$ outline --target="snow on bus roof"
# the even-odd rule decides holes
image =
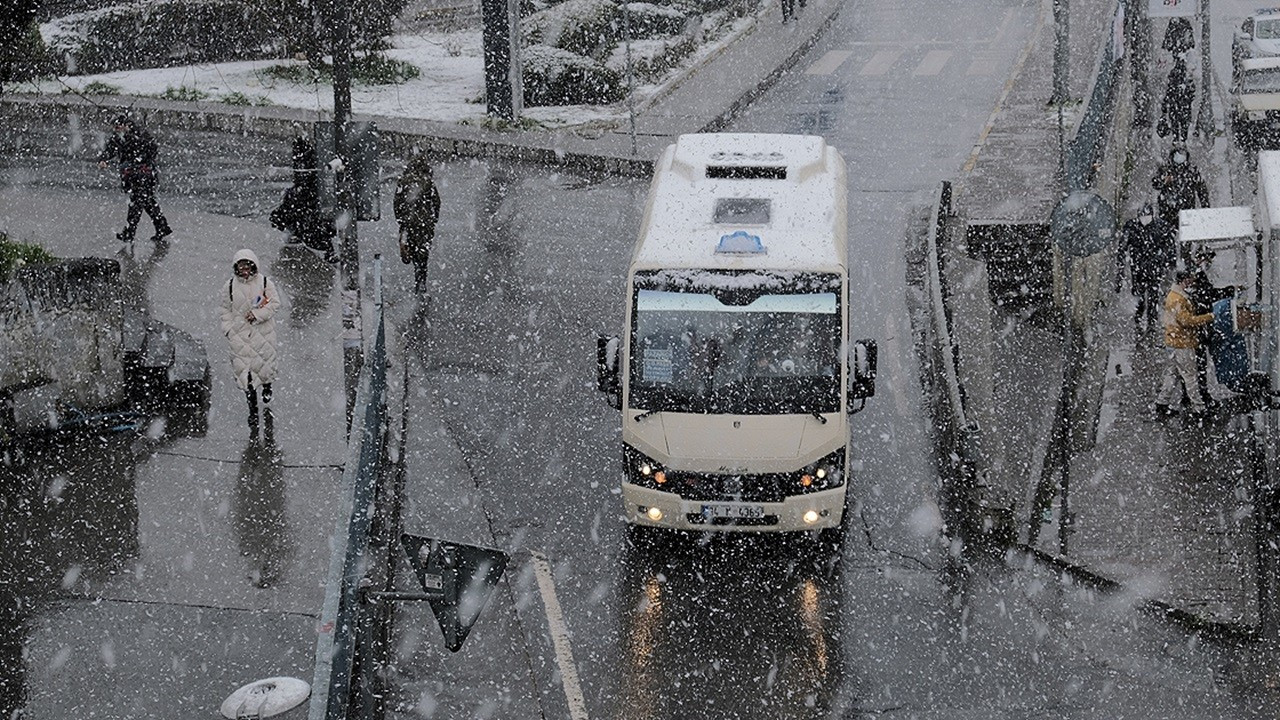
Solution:
[[[633,261],[633,269],[673,268],[805,270],[837,271],[845,266],[846,196],[844,160],[821,137],[777,134],[723,133],[681,135],[656,164],[648,211]]]

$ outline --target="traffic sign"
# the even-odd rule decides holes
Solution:
[[[445,541],[403,533],[401,539],[410,563],[424,591],[444,636],[446,647],[455,652],[459,650],[501,576],[509,559],[509,555],[499,550]]]
[[[1152,18],[1159,17],[1175,17],[1179,16],[1190,17],[1199,14],[1199,0],[1148,0],[1148,17]]]

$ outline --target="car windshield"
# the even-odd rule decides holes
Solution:
[[[839,275],[711,272],[683,274],[664,272],[637,275],[633,303],[634,316],[632,344],[630,406],[639,409],[707,413],[753,414],[835,412],[840,408],[841,284]]]
[[[1242,74],[1241,85],[1244,93],[1271,93],[1280,92],[1280,66],[1275,68],[1253,69],[1247,70]]]
[[[1271,40],[1280,39],[1280,18],[1271,18],[1267,19],[1256,19],[1254,26],[1254,38],[1262,40]]]

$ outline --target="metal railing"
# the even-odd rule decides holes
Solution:
[[[1065,162],[1067,191],[1092,187],[1095,181],[1099,162],[1105,150],[1115,108],[1115,87],[1120,75],[1121,59],[1117,54],[1116,33],[1112,31],[1098,60],[1088,100],[1074,134],[1067,144]],[[1116,2],[1112,13],[1113,25],[1122,18],[1122,3]]]
[[[375,508],[385,464],[385,449],[387,434],[387,348],[381,289],[381,260],[374,262],[375,308],[375,335],[362,369],[348,445],[348,454],[343,477],[344,499],[333,538],[343,540],[343,546],[334,548],[316,644],[314,677],[308,715],[308,720],[342,720],[350,716],[371,717],[369,683],[368,639],[371,628],[377,629],[369,614],[377,611],[363,604],[360,597],[380,564],[370,560],[375,550]]]

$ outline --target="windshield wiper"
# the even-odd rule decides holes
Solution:
[[[655,414],[661,410],[653,409],[651,410],[645,411],[635,416],[633,419],[634,422],[638,422],[650,416]]]
[[[816,418],[820,423],[825,425],[829,421],[823,415],[816,411],[810,411],[810,415]]]

